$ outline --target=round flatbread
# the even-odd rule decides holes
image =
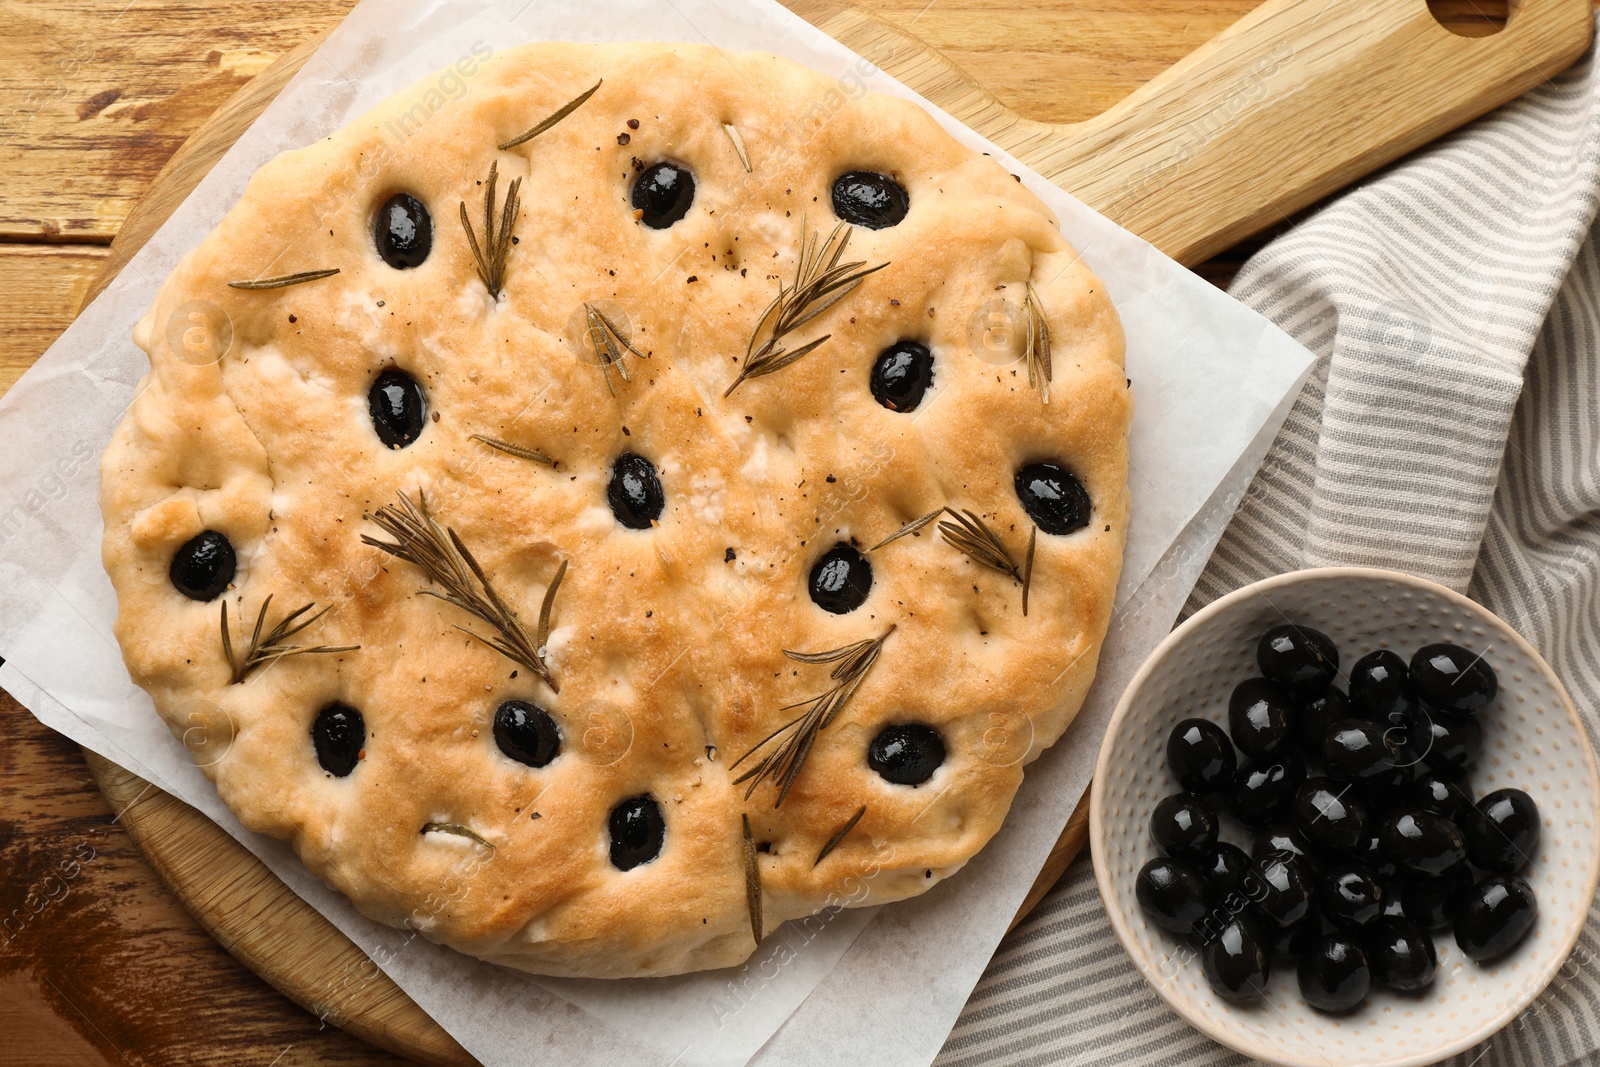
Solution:
[[[1108,623],[1128,519],[1127,432],[1131,408],[1116,311],[1043,204],[992,159],[963,147],[915,104],[861,92],[776,57],[691,46],[542,44],[462,59],[320,142],[264,165],[217,228],[175,270],[135,334],[153,367],[103,457],[104,563],[119,596],[118,635],[130,672],[248,828],[290,840],[307,866],[372,916],[493,962],[555,976],[663,975],[740,963],[783,920],[920,894],[974,856],[999,828],[1029,762],[1059,737],[1084,699]]]

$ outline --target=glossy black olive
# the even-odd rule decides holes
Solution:
[[[902,185],[886,175],[867,171],[852,171],[841,176],[833,183],[831,197],[835,214],[844,221],[871,229],[880,229],[895,226],[905,218],[910,206],[908,193]]]
[[[1311,911],[1312,876],[1303,862],[1292,853],[1277,851],[1259,857],[1253,863],[1248,887],[1251,900],[1257,910],[1277,926],[1284,927],[1300,922]]]
[[[1366,868],[1353,864],[1346,864],[1329,870],[1318,885],[1317,902],[1322,915],[1338,926],[1346,928],[1363,928],[1376,921],[1383,913],[1386,896],[1383,884]]]
[[[1437,974],[1438,960],[1432,937],[1416,923],[1400,918],[1383,918],[1373,925],[1367,936],[1368,955],[1374,979],[1380,984],[1395,991],[1410,993],[1419,992],[1432,984]]]
[[[887,781],[901,785],[918,786],[929,780],[945,759],[946,751],[940,734],[929,726],[913,723],[887,725],[874,739],[868,749],[868,766]]]
[[[1482,743],[1482,728],[1476,717],[1437,710],[1425,704],[1419,704],[1403,712],[1402,747],[1406,759],[1436,772],[1454,776],[1461,774],[1474,763]]]
[[[1375,827],[1369,826],[1361,844],[1352,855],[1353,859],[1371,871],[1381,880],[1393,880],[1399,873],[1399,868],[1383,848]],[[1390,894],[1394,901],[1398,901],[1398,894]]]
[[[493,720],[493,735],[498,746],[505,755],[521,763],[537,768],[547,766],[560,752],[561,734],[557,725],[548,712],[534,704],[519,700],[506,700],[497,707]]]
[[[1330,777],[1343,781],[1351,781],[1390,775],[1401,762],[1401,753],[1392,728],[1385,725],[1357,719],[1348,719],[1336,723],[1325,736],[1323,746],[1323,761]]]
[[[1264,923],[1272,932],[1271,954],[1276,958],[1297,959],[1311,951],[1324,935],[1324,928],[1321,916],[1313,909],[1302,920],[1287,927],[1277,927],[1269,923]]]
[[[1291,822],[1284,822],[1257,832],[1251,847],[1251,858],[1255,859],[1274,851],[1285,851],[1291,853],[1301,860],[1310,872],[1317,874],[1323,866],[1324,858],[1298,827]]]
[[[1494,700],[1498,686],[1496,674],[1481,654],[1450,644],[1434,644],[1419,649],[1411,659],[1410,678],[1418,699],[1437,709],[1458,714],[1473,714]]]
[[[1187,935],[1206,918],[1212,902],[1211,890],[1202,875],[1186,862],[1159,857],[1146,863],[1136,876],[1135,893],[1141,908],[1152,923],[1170,932]]]
[[[1155,808],[1149,823],[1150,838],[1162,854],[1199,864],[1217,843],[1217,819],[1212,809],[1199,798],[1189,794],[1176,794],[1162,800]]]
[[[311,726],[311,736],[317,760],[324,770],[337,777],[347,777],[359,763],[366,738],[366,733],[363,716],[358,710],[341,703],[334,703],[322,708]]]
[[[1355,716],[1350,700],[1344,692],[1333,684],[1294,698],[1294,712],[1291,721],[1299,749],[1307,760],[1320,763],[1323,758],[1323,741],[1328,731],[1335,723]]]
[[[1238,896],[1242,901],[1245,891],[1245,880],[1251,868],[1251,858],[1240,848],[1228,842],[1219,842],[1195,866],[1206,880],[1212,891],[1213,898],[1220,902],[1225,902],[1231,897]]]
[[[639,175],[631,190],[631,204],[635,210],[641,212],[640,219],[646,226],[657,229],[665,229],[684,218],[692,205],[695,193],[695,180],[691,170],[676,163],[662,162],[650,166]]]
[[[169,579],[176,590],[186,597],[203,602],[212,600],[223,592],[233,580],[236,570],[236,554],[228,538],[217,530],[206,530],[184,543],[174,555],[169,568]]]
[[[1246,762],[1237,772],[1233,783],[1226,795],[1228,808],[1242,822],[1251,827],[1264,828],[1282,820],[1287,815],[1295,793],[1305,776],[1303,765],[1296,756],[1281,755],[1268,760]]]
[[[426,428],[427,400],[420,383],[409,374],[399,369],[392,368],[381,372],[369,390],[369,412],[377,435],[384,445],[392,449],[404,448],[415,442]]]
[[[1455,911],[1472,887],[1471,871],[1464,865],[1440,878],[1404,877],[1398,882],[1400,902],[1405,917],[1426,929],[1435,930],[1451,926]]]
[[[871,393],[880,404],[890,410],[903,413],[915,410],[922,400],[933,379],[933,357],[927,346],[911,341],[902,341],[881,352],[874,364],[869,381]]]
[[[1471,795],[1462,784],[1437,774],[1428,774],[1415,780],[1408,789],[1405,798],[1408,806],[1435,812],[1452,821],[1467,835],[1470,853],[1471,838],[1469,820],[1475,809]]]
[[[1295,625],[1280,625],[1269,630],[1261,637],[1256,650],[1257,664],[1265,677],[1292,692],[1313,692],[1331,683],[1336,676],[1339,660],[1337,648],[1328,636],[1313,628]]]
[[[1517,946],[1531,930],[1537,918],[1538,907],[1533,891],[1522,878],[1500,874],[1490,874],[1472,887],[1454,913],[1454,932],[1457,945],[1468,958],[1480,963],[1499,958]]]
[[[1481,799],[1462,824],[1470,861],[1482,870],[1505,874],[1515,874],[1531,863],[1537,852],[1541,833],[1541,822],[1536,804],[1528,794],[1518,789],[1506,788],[1490,793]]]
[[[812,601],[826,611],[837,614],[845,614],[860,606],[866,600],[872,585],[872,568],[867,558],[850,544],[840,542],[819,558],[810,571],[808,587]]]
[[[379,209],[375,220],[374,239],[377,251],[386,264],[395,269],[410,269],[420,266],[430,254],[433,236],[431,216],[425,205],[418,199],[406,193],[399,193],[390,197]]]
[[[1343,1013],[1353,1010],[1364,1001],[1371,987],[1371,971],[1365,951],[1350,933],[1336,932],[1321,939],[1300,961],[1297,973],[1300,994],[1307,1004],[1317,1010],[1328,1013]]]
[[[1403,873],[1437,878],[1449,874],[1466,863],[1466,845],[1460,830],[1453,822],[1433,812],[1420,809],[1401,809],[1389,814],[1381,823],[1378,832],[1381,849],[1392,859]]]
[[[664,493],[654,465],[646,458],[630,452],[620,455],[614,463],[607,487],[607,500],[620,525],[631,529],[642,530],[649,529],[660,516],[664,508]]]
[[[1169,735],[1166,752],[1169,767],[1185,791],[1199,795],[1208,795],[1227,789],[1232,783],[1236,766],[1236,757],[1232,743],[1221,728],[1208,720],[1191,718],[1182,721],[1174,727]]]
[[[1241,682],[1232,692],[1229,703],[1229,733],[1236,747],[1247,756],[1255,758],[1269,757],[1285,749],[1291,740],[1290,703],[1278,688],[1263,678],[1252,678]]]
[[[1237,917],[1226,923],[1215,937],[1209,939],[1201,949],[1202,969],[1212,990],[1225,999],[1235,1001],[1255,1000],[1265,995],[1271,964],[1270,947],[1261,940],[1259,926],[1243,917]]]
[[[1396,653],[1387,649],[1380,649],[1361,658],[1352,666],[1349,676],[1349,695],[1356,716],[1380,722],[1388,721],[1390,714],[1401,712],[1414,701],[1409,679],[1409,671],[1405,660]]]
[[[1314,847],[1324,851],[1338,853],[1353,853],[1364,843],[1368,822],[1367,810],[1358,798],[1352,785],[1324,777],[1307,779],[1297,790],[1292,808],[1295,823]]]
[[[627,871],[649,862],[658,856],[663,846],[666,826],[661,808],[657,801],[648,793],[623,800],[612,809],[608,821],[610,840],[610,862],[620,871]]]
[[[1024,510],[1044,533],[1059,535],[1069,534],[1088,525],[1092,507],[1089,495],[1077,478],[1062,466],[1048,462],[1035,462],[1022,467],[1016,474],[1014,480],[1015,490]]]

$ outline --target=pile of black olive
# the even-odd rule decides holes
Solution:
[[[1159,802],[1150,821],[1150,835],[1162,856],[1145,864],[1137,876],[1136,897],[1151,923],[1192,940],[1212,990],[1231,1001],[1262,998],[1275,958],[1298,959],[1298,987],[1306,1003],[1325,1012],[1347,1012],[1362,1004],[1374,983],[1406,994],[1430,987],[1439,967],[1431,932],[1450,928],[1463,955],[1479,963],[1499,958],[1521,943],[1536,921],[1537,901],[1521,873],[1537,850],[1541,819],[1532,798],[1519,789],[1500,789],[1474,802],[1467,775],[1482,743],[1478,715],[1497,695],[1497,676],[1481,655],[1451,644],[1426,645],[1407,661],[1388,648],[1370,653],[1350,669],[1347,692],[1337,686],[1339,651],[1325,633],[1285,624],[1263,634],[1255,653],[1262,676],[1239,683],[1229,700],[1227,733],[1207,719],[1189,718],[1172,728],[1167,745],[1168,764],[1184,791]],[[1257,834],[1250,853],[1219,839],[1218,802]]]

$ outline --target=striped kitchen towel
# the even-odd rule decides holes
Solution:
[[[1406,570],[1464,591],[1509,621],[1549,659],[1586,718],[1591,738],[1600,738],[1600,325],[1600,249],[1592,232],[1600,186],[1600,83],[1591,56],[1554,80],[1348,193],[1250,259],[1231,292],[1295,336],[1321,359],[1191,598],[1190,611],[1250,581],[1309,565],[1371,565]],[[1080,860],[1040,908],[1002,944],[936,1061],[941,1065],[1227,1064],[1248,1062],[1189,1028],[1158,999],[1125,956],[1104,915],[1089,865]],[[1491,1041],[1453,1060],[1459,1065],[1536,1064],[1545,1067],[1600,1060],[1600,910],[1593,909],[1571,964],[1532,1007]]]

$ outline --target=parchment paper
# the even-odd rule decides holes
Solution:
[[[581,1067],[639,1063],[713,1065],[843,1062],[908,1066],[931,1062],[1090,776],[1101,734],[1123,684],[1170,625],[1310,368],[1312,356],[1278,329],[1076,201],[925,101],[951,134],[1000,159],[1059,214],[1065,234],[1104,281],[1124,320],[1136,407],[1132,436],[1133,520],[1117,609],[1094,689],[1069,734],[1030,769],[1003,831],[965,870],[917,900],[778,930],[742,968],[672,979],[594,982],[534,978],[492,967],[365,919],[304,869],[285,844],[243,831],[127,674],[112,636],[115,597],[99,562],[98,456],[148,365],[129,337],[164,277],[236,200],[253,170],[279,152],[311,142],[426,74],[471,54],[538,40],[682,40],[772,51],[834,76],[843,97],[871,90],[921,99],[856,55],[769,0],[587,0],[580,4],[482,0],[363,0],[311,61],[109,288],[0,402],[0,655],[0,683],[43,722],[152,781],[215,819],[340,928],[485,1065],[544,1062]],[[369,967],[327,977],[326,997],[370,977]],[[440,86],[445,101],[471,91],[470,78]]]

